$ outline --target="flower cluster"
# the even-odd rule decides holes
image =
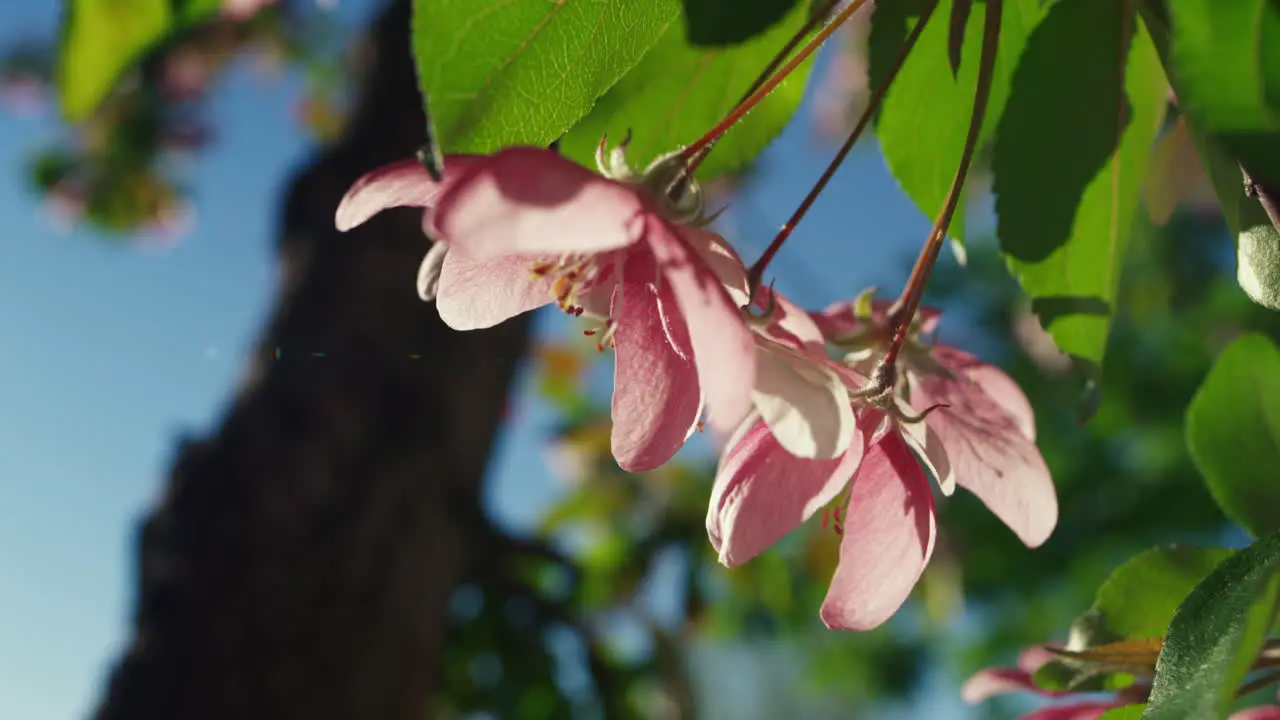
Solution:
[[[610,150],[603,140],[597,153],[598,174],[544,149],[517,146],[489,155],[447,155],[438,181],[416,160],[405,160],[374,170],[353,184],[336,212],[338,229],[352,229],[387,207],[422,206],[424,231],[435,240],[418,272],[418,293],[435,302],[442,320],[459,331],[489,327],[526,311],[553,303],[569,315],[592,318],[599,349],[616,351],[610,447],[620,467],[634,472],[656,468],[671,458],[703,421],[723,447],[707,518],[708,535],[723,564],[733,567],[749,560],[821,510],[841,535],[840,560],[820,615],[829,627],[864,631],[885,622],[904,602],[930,558],[937,532],[932,477],[943,496],[959,485],[978,496],[1029,547],[1043,543],[1057,523],[1057,503],[1048,471],[1036,447],[1034,419],[1027,399],[1007,374],[965,352],[926,341],[937,328],[939,312],[921,310],[895,360],[885,361],[896,328],[888,304],[862,297],[810,314],[779,293],[751,286],[742,260],[723,238],[711,231],[700,191],[679,152],[660,157],[640,172],[629,167],[624,144]]]

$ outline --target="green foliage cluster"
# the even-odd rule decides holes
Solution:
[[[8,85],[21,84],[25,102],[40,105],[46,85],[53,88],[62,116],[74,126],[32,157],[29,170],[31,186],[45,198],[61,225],[83,222],[107,236],[128,242],[150,238],[174,239],[185,229],[190,190],[181,160],[210,146],[215,134],[201,101],[231,61],[246,52],[254,53],[254,66],[268,76],[286,64],[303,68],[306,91],[298,113],[300,123],[321,139],[335,134],[344,97],[342,60],[330,17],[275,8],[239,21],[221,16],[222,0],[71,0],[64,5],[61,38],[53,49],[30,37],[0,55],[0,101]]]

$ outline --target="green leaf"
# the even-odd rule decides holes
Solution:
[[[963,43],[967,30],[973,0],[954,0],[951,5],[949,17],[948,40],[948,59],[953,76],[957,76],[961,64]]]
[[[1222,352],[1188,407],[1186,429],[1188,446],[1197,467],[1204,476],[1209,490],[1225,514],[1258,537],[1280,529],[1280,484],[1276,478],[1276,469],[1280,467],[1280,352],[1266,336],[1250,334],[1238,338]]]
[[[1146,704],[1132,704],[1107,710],[1098,720],[1139,720],[1142,716],[1146,708]]]
[[[1218,137],[1255,177],[1269,185],[1280,186],[1280,5],[1271,0],[1236,0],[1227,4],[1216,0],[1179,0],[1169,3],[1170,31],[1170,52],[1179,106],[1210,134]]]
[[[1177,608],[1196,586],[1223,560],[1233,553],[1229,550],[1175,547],[1152,548],[1131,558],[1117,568],[1099,588],[1092,609],[1098,613],[1105,628],[1120,638],[1129,639],[1163,637]]]
[[[928,218],[935,218],[946,196],[959,162],[972,113],[982,44],[985,4],[966,14],[958,73],[953,74],[950,56],[952,28],[949,19],[955,19],[953,0],[942,0],[887,93],[877,119],[877,136],[887,165],[905,192]],[[1009,96],[1011,81],[1028,36],[1042,15],[1039,0],[1008,0],[1003,6],[999,46],[988,107],[979,140],[979,150],[992,137]],[[909,4],[881,3],[872,19],[873,77],[884,78],[902,43],[894,40],[919,19]],[[960,241],[963,237],[963,220],[957,216],[948,234]]]
[[[1224,220],[1234,240],[1238,242],[1240,230],[1240,204],[1244,198],[1243,179],[1238,163],[1223,149],[1220,143],[1208,137],[1193,122],[1187,121],[1186,126],[1196,146],[1197,152],[1210,180],[1220,204]]]
[[[1131,4],[1109,0],[1076,0],[1055,3],[1032,33],[1013,79],[1012,91],[997,131],[993,164],[999,239],[1015,275],[1033,299],[1033,307],[1062,350],[1095,363],[1102,360],[1122,262],[1139,198],[1140,181],[1166,107],[1164,74],[1147,30],[1139,25]]]
[[[1143,717],[1149,720],[1196,718],[1224,718],[1233,700],[1236,689],[1247,673],[1266,638],[1276,595],[1275,574],[1280,565],[1280,534],[1273,534],[1259,540],[1228,558],[1203,580],[1176,611],[1160,656],[1147,710]]]
[[[90,115],[102,102],[121,75],[167,34],[173,22],[171,0],[68,0],[59,55],[57,85],[62,111],[67,120],[78,121]]]
[[[781,23],[747,43],[723,49],[704,50],[688,45],[681,23],[673,24],[645,58],[596,104],[596,108],[564,137],[559,148],[564,155],[594,168],[593,154],[603,134],[615,142],[632,132],[628,155],[633,166],[643,167],[656,156],[692,142],[709,130],[731,110],[776,53],[808,19],[808,8],[798,4]],[[784,127],[799,106],[812,62],[811,57],[727,133],[698,169],[698,177],[704,180],[740,168],[754,158]]]
[[[421,88],[429,97],[442,148],[449,153],[487,153],[512,145],[547,146],[587,114],[596,100],[633,67],[680,16],[677,0],[584,0],[552,2],[545,0],[414,0],[412,44]]]
[[[1237,247],[1237,281],[1253,301],[1265,307],[1280,310],[1280,234],[1257,198],[1247,197],[1244,192],[1243,176],[1237,162],[1224,148],[1220,139],[1204,136],[1195,125],[1187,123],[1202,163],[1207,169],[1221,207],[1224,220]]]
[[[223,0],[178,0],[174,3],[179,24],[191,24],[212,17],[221,11]]]
[[[745,3],[740,0],[682,0],[687,28],[686,36],[689,43],[700,46],[716,46],[737,44],[750,39],[764,32],[787,15],[798,4],[798,0],[755,0]]]
[[[1264,129],[1280,129],[1280,8],[1271,0],[1237,0],[1227,3],[1216,0],[1176,0],[1168,4],[1171,26],[1171,53],[1177,79],[1179,105],[1212,131],[1250,131]]]
[[[878,87],[883,83],[900,51],[910,30],[927,8],[933,4],[933,0],[902,0],[876,7],[872,15],[870,32],[867,41],[868,65],[868,80],[871,87]]]

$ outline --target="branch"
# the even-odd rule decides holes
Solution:
[[[412,155],[424,128],[409,49],[409,1],[396,0],[375,24],[365,92],[345,136],[293,178],[287,193],[279,248],[283,286],[244,383],[215,436],[181,444],[162,498],[143,523],[139,541],[137,600],[133,641],[115,668],[96,716],[100,720],[405,720],[421,718],[435,685],[450,595],[467,568],[485,560],[473,542],[482,476],[517,360],[525,345],[527,322],[521,319],[484,332],[454,333],[414,293],[415,270],[427,246],[415,211],[388,212],[346,235],[333,229],[333,211],[351,181],[378,164]]]

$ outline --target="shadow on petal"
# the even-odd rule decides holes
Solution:
[[[611,446],[615,458],[623,469],[633,472],[651,470],[668,461],[681,447],[696,425],[701,407],[701,396],[686,327],[678,314],[663,321],[658,292],[652,284],[633,281],[629,278],[618,286],[618,301],[614,304],[621,312],[615,334],[615,362]]]
[[[530,254],[598,253],[615,250],[639,241],[645,232],[644,218],[650,215],[636,190],[599,176],[545,148],[508,148],[478,163],[444,188],[430,221],[452,245],[463,248],[479,259],[508,254]]]

